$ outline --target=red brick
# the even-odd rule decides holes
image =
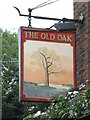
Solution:
[[[90,79],[90,47],[89,49],[90,45],[90,17],[89,19],[90,15],[90,2],[74,2],[74,18],[77,19],[78,19],[78,16],[81,11],[84,15],[84,20],[83,24],[78,24],[77,22],[76,27],[76,73],[77,85],[81,84],[83,82],[87,79]]]

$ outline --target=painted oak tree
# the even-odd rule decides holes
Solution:
[[[57,75],[57,74],[61,73],[60,57],[61,56],[57,55],[55,51],[47,48],[48,47],[41,47],[39,48],[35,51],[32,53],[31,57],[34,58],[33,64],[34,62],[34,65],[36,60],[37,64],[41,64],[42,65],[45,72],[45,80],[44,84],[45,86],[49,86],[49,78],[51,74]]]

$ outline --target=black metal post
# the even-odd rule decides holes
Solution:
[[[30,9],[28,9],[29,15],[28,17],[30,18],[28,18],[29,22],[28,28],[29,27],[31,27],[31,15],[32,9],[28,8]]]

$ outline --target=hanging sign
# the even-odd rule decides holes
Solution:
[[[76,83],[75,72],[75,32],[59,32],[55,30],[38,29],[34,28],[21,27],[19,30],[19,89],[20,89],[19,93],[20,97],[19,97],[21,101],[52,101],[58,94],[60,95],[61,94],[65,95],[65,94],[71,87],[75,87]]]

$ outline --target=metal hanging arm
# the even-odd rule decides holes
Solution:
[[[31,17],[38,19],[53,20],[58,21],[62,20],[58,18],[45,17],[39,16],[33,16],[31,15],[32,9],[28,8],[30,9],[28,9],[29,15],[21,14],[20,10],[16,7],[14,5],[14,8],[18,11],[19,15],[19,16],[28,17],[29,23],[29,27],[31,27]]]
[[[29,26],[27,27],[31,27],[31,17],[39,19],[44,19],[51,20],[55,19],[53,20],[60,20],[58,19],[45,17],[35,16],[31,16],[31,14],[32,10],[37,9],[43,7],[47,5],[49,5],[58,1],[60,0],[48,0],[44,2],[31,9],[31,8],[28,9],[29,15],[27,15],[21,14],[20,10],[16,7],[14,5],[14,7],[18,12],[20,17],[21,16],[28,17],[29,22]]]
[[[64,19],[54,18],[45,17],[37,16],[30,16],[34,18],[41,19],[52,20],[56,20],[60,22],[62,21],[65,22],[70,22],[79,23],[83,23],[84,19],[84,17],[82,13],[79,14],[79,19],[74,19],[62,18]],[[32,9],[32,10],[43,7],[45,6],[53,3],[58,1],[60,0],[48,0],[44,2],[33,8]]]
[[[38,19],[43,19],[50,20],[54,20],[58,21],[62,19],[56,18],[47,17],[37,16],[33,16],[31,15],[32,9],[29,8],[28,11],[29,11],[29,15],[21,14],[19,9],[17,7],[13,7],[18,11],[19,15],[19,16],[30,17],[32,17]]]
[[[57,18],[46,17],[38,16],[33,16],[31,15],[32,9],[29,8],[28,11],[29,11],[29,15],[21,14],[19,9],[18,8],[14,6],[14,8],[18,11],[19,15],[19,16],[30,17],[28,18],[34,17],[32,18],[40,19],[53,20],[58,21],[69,22],[73,22],[80,23],[84,21],[84,17],[82,13],[80,14],[79,19],[74,19],[62,18],[63,19]],[[83,18],[80,18],[81,17]]]
[[[18,11],[19,15],[20,16],[29,17],[29,15],[21,14],[20,10],[16,7],[14,5],[13,7]]]
[[[58,21],[61,22],[59,21],[68,22],[81,23],[83,23],[84,19],[82,12],[79,17],[79,19],[71,19],[65,18],[61,19],[57,18],[46,17],[38,16],[32,16],[31,14],[32,10],[37,9],[43,7],[47,5],[49,5],[55,2],[60,1],[58,0],[48,0],[46,1],[31,9],[30,7],[28,10],[29,14],[27,15],[23,14],[22,15],[20,11],[17,7],[13,6],[18,12],[20,17],[21,16],[28,17],[29,23],[28,27],[31,27],[31,17],[38,19],[52,20]]]

